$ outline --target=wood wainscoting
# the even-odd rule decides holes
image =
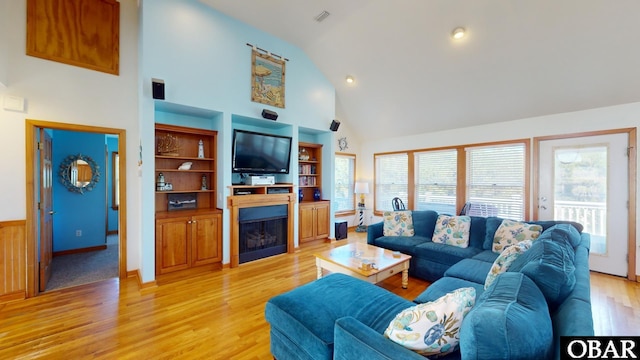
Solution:
[[[6,221],[0,222],[0,268],[3,272],[0,276],[0,303],[15,300],[20,300],[26,298],[26,220],[17,220],[15,221]]]

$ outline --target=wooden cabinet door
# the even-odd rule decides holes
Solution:
[[[169,272],[185,269],[190,267],[191,259],[191,232],[192,230],[191,217],[177,217],[172,218],[156,220],[156,274],[163,274]]]
[[[221,260],[221,214],[206,215],[194,216],[192,219],[193,230],[192,257],[192,265],[196,266],[213,263]]]
[[[330,210],[329,202],[320,202],[315,205],[316,227],[316,233],[315,235],[316,239],[327,238],[329,237],[330,229],[330,223],[329,219],[330,213],[329,208]]]
[[[299,206],[299,240],[301,243],[306,241],[315,240],[315,212],[313,204],[314,203],[306,204],[301,203]]]

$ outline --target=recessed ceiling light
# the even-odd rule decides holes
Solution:
[[[350,84],[354,82],[354,78],[352,76],[348,75],[345,80],[346,80],[346,82]]]
[[[464,37],[465,35],[465,29],[461,27],[458,27],[454,29],[451,36],[455,39],[460,39]]]

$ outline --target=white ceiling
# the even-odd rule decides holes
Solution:
[[[300,47],[334,85],[336,90],[336,117],[367,140],[400,136],[640,101],[640,0],[311,0],[199,0],[221,12]],[[450,33],[457,26],[466,27],[468,36],[458,41],[451,39]],[[313,19],[324,9],[332,14],[320,24]],[[348,74],[356,78],[354,85],[347,85],[344,80]]]

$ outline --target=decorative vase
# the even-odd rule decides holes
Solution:
[[[301,189],[299,189],[299,202],[303,202],[302,201],[304,197],[303,190]]]
[[[310,155],[306,149],[307,148],[301,148],[299,151],[299,160],[305,161],[309,160]]]
[[[313,193],[314,199],[315,201],[319,201],[321,198],[321,193],[319,189],[317,187],[314,191],[314,195]]]

